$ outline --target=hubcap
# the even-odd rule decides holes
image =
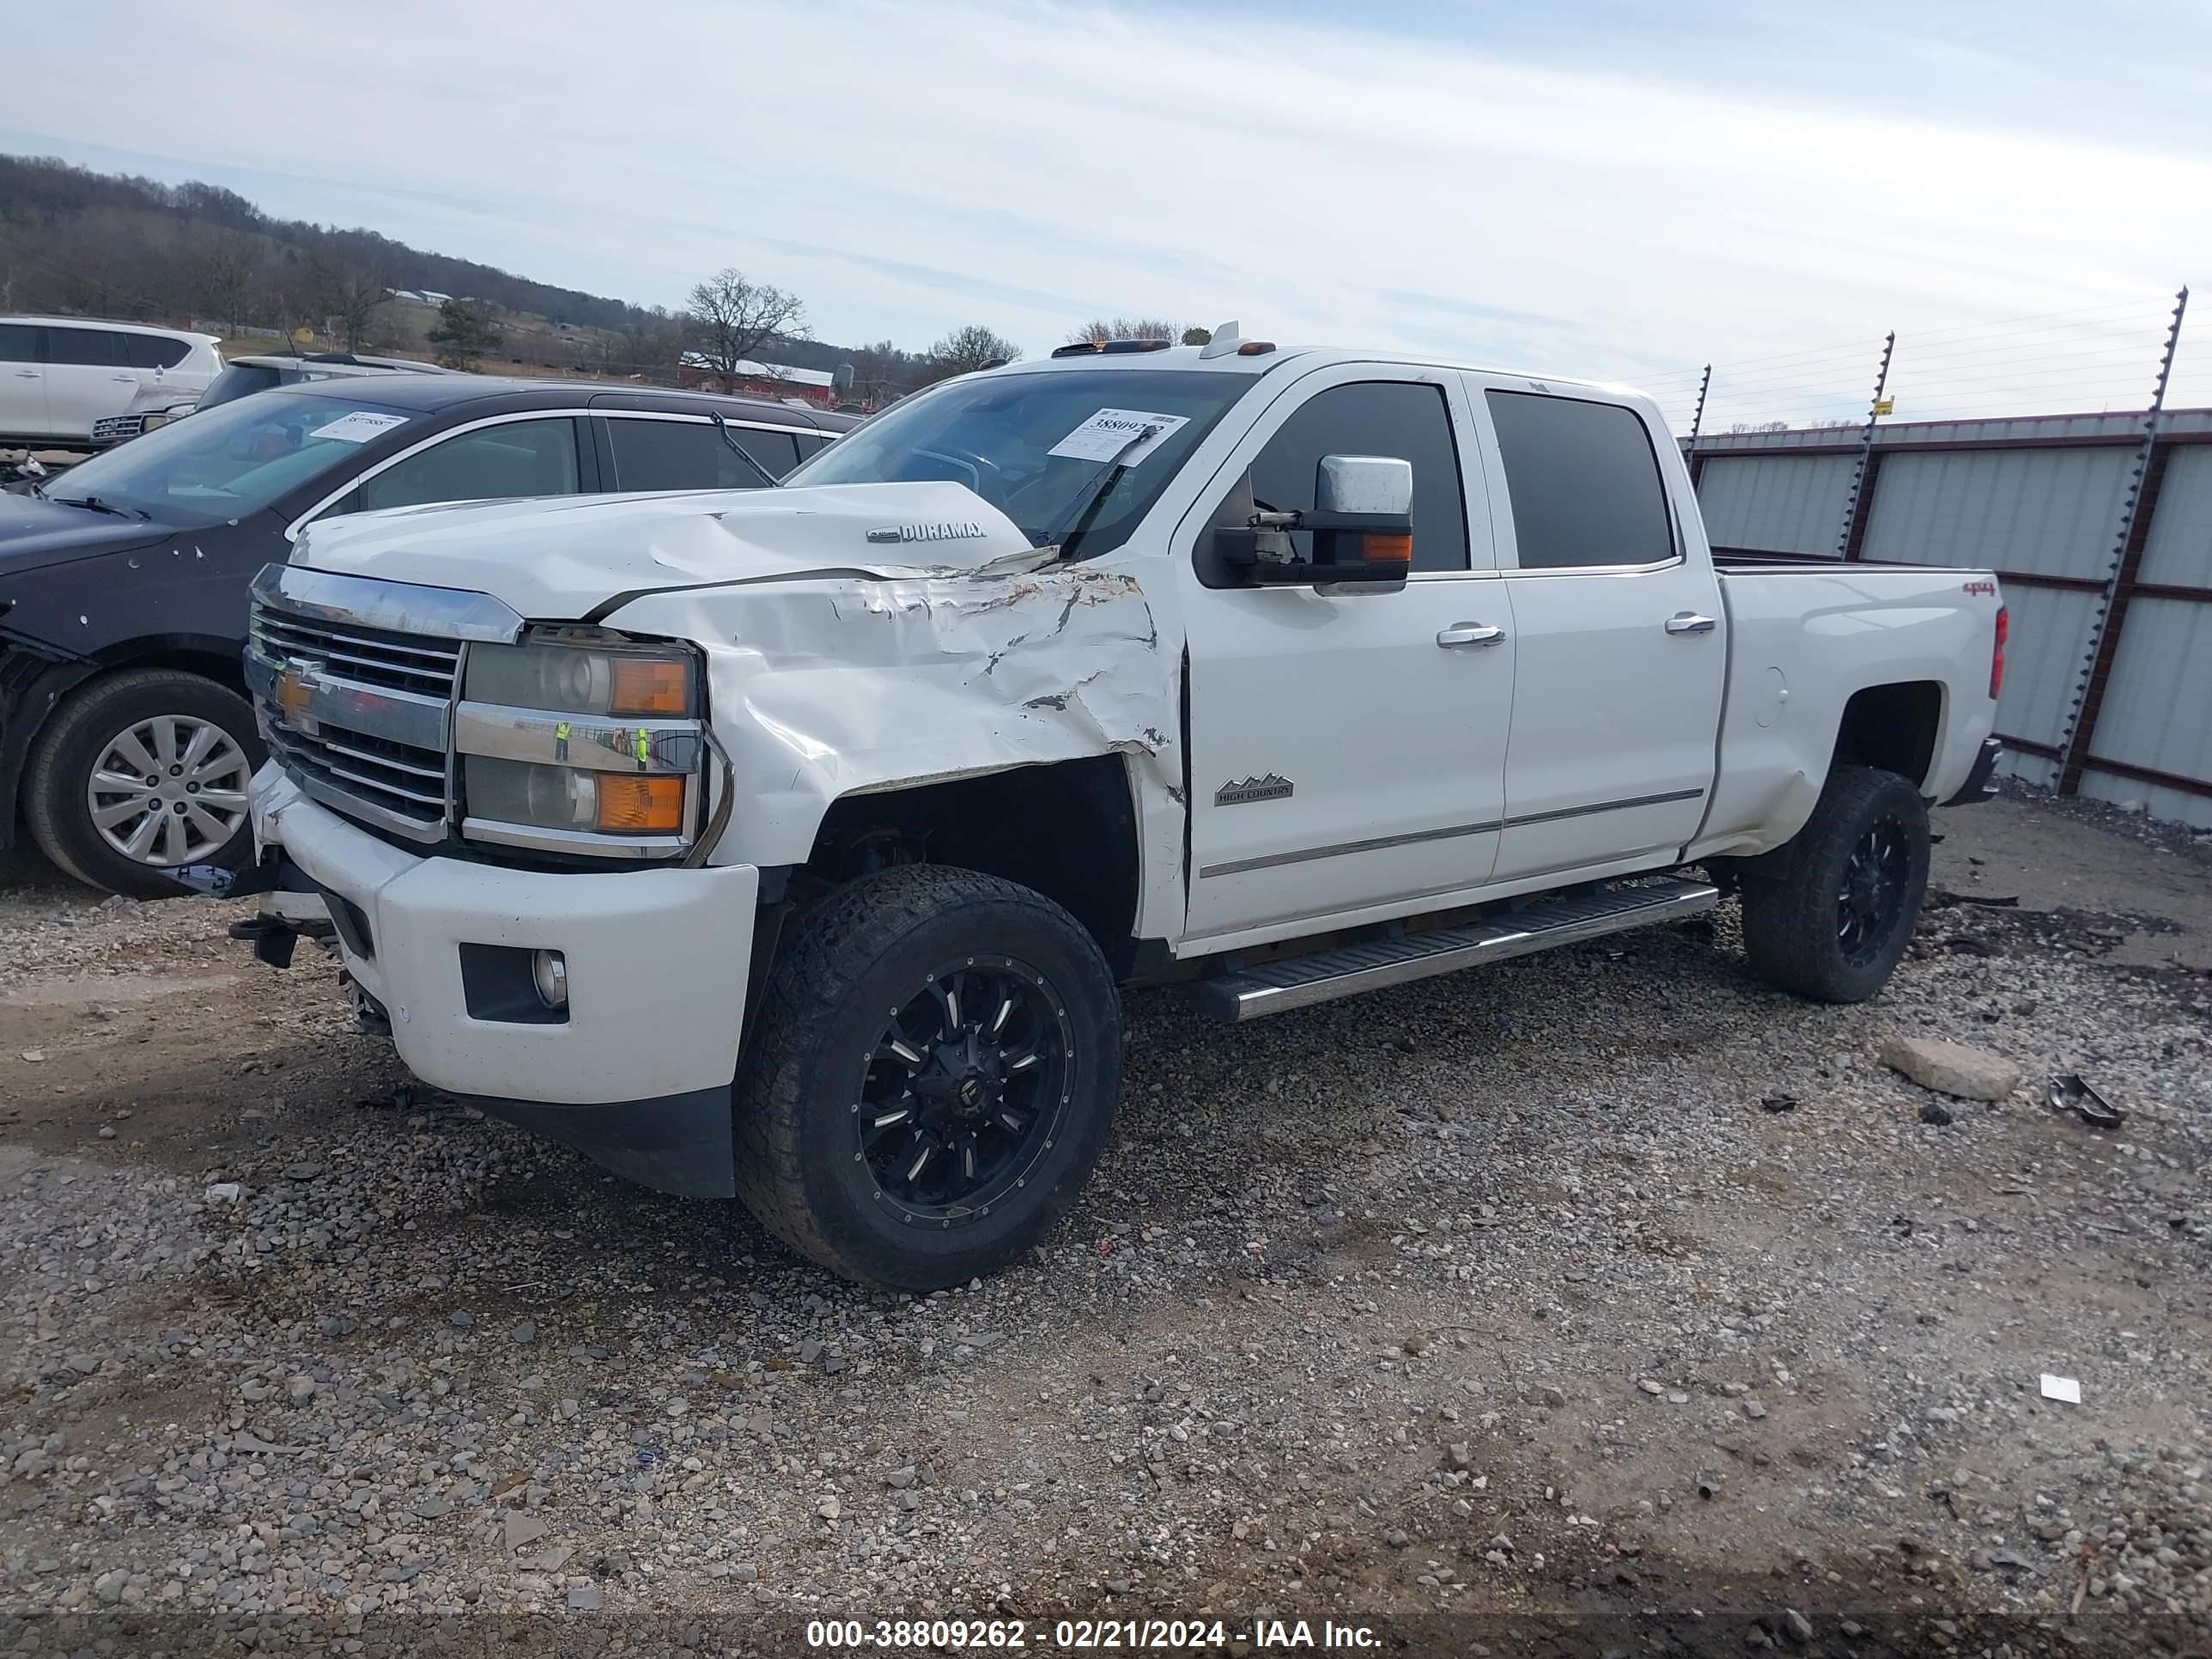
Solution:
[[[949,1227],[981,1218],[1019,1185],[1054,1143],[1070,1092],[1073,1068],[1072,1028],[1060,1000],[1034,969],[1009,957],[978,956],[941,969],[890,1017],[864,1071],[856,1117],[856,1160],[865,1167],[876,1200],[909,1224]]]
[[[221,727],[196,717],[171,714],[139,722],[115,735],[94,764],[85,793],[91,822],[106,845],[126,859],[151,866],[174,867],[211,854],[234,836],[246,821],[251,763],[239,744]]]
[[[1894,818],[1884,818],[1871,825],[1854,846],[1846,866],[1838,905],[1838,943],[1846,960],[1861,963],[1877,956],[1892,939],[1903,914],[1911,871],[1909,845],[1903,826]]]

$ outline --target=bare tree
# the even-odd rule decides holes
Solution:
[[[928,379],[934,380],[1019,359],[1020,348],[983,325],[969,325],[948,333],[933,344],[927,354]]]
[[[1203,346],[1212,343],[1212,331],[1199,325],[1185,327],[1180,337],[1180,343],[1188,346]]]
[[[1158,318],[1116,318],[1095,319],[1069,335],[1067,343],[1097,343],[1116,340],[1155,340],[1176,342],[1192,331],[1189,325]]]
[[[730,376],[764,343],[777,337],[802,338],[806,335],[803,301],[773,285],[754,283],[732,266],[694,286],[690,295],[687,311],[692,344],[711,370]]]
[[[231,231],[217,230],[207,234],[197,245],[197,270],[192,285],[196,301],[234,334],[246,322],[258,261],[258,249],[247,237]]]
[[[307,276],[313,305],[331,331],[349,350],[365,343],[375,309],[389,298],[380,274],[329,252],[319,250],[310,257]]]

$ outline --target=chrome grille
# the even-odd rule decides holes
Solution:
[[[273,757],[304,792],[337,811],[414,842],[441,842],[459,822],[451,761],[453,721],[466,638],[500,638],[508,624],[483,613],[485,598],[285,567],[270,567],[255,581],[246,664],[260,731]],[[416,614],[453,625],[456,637],[383,625]]]

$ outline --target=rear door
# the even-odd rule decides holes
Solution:
[[[1528,381],[1468,375],[1469,392],[1505,483],[1498,493],[1501,556],[1516,642],[1513,710],[1505,765],[1505,817],[1494,878],[1500,882],[1588,868],[1682,846],[1693,838],[1711,789],[1727,649],[1725,617],[1709,555],[1702,544],[1686,545],[1670,499],[1659,445],[1668,441],[1633,404],[1586,394],[1556,394]]]
[[[1186,526],[1191,843],[1188,934],[1211,938],[1258,930],[1287,933],[1304,921],[1367,910],[1420,908],[1420,901],[1478,887],[1488,878],[1498,845],[1514,652],[1492,545],[1488,506],[1457,372],[1352,363],[1315,372],[1288,386],[1244,437]],[[1399,590],[1247,586],[1211,556],[1212,526],[1244,524],[1255,507],[1311,510],[1317,464],[1325,454],[1395,456],[1413,466],[1413,574]]]
[[[118,331],[49,325],[45,327],[47,416],[51,430],[59,438],[89,439],[94,421],[129,411],[138,390],[138,376],[125,359],[123,334]]]
[[[39,327],[28,324],[0,323],[0,433],[42,438],[51,433],[43,366],[40,361]]]

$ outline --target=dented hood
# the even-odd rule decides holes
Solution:
[[[1023,568],[1046,559],[1012,521],[963,484],[916,482],[499,501],[404,508],[329,520],[309,527],[294,550],[291,562],[328,571],[490,593],[530,619],[580,618],[617,595],[826,573],[896,577]]]

